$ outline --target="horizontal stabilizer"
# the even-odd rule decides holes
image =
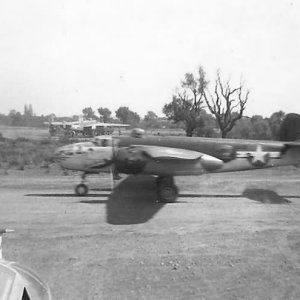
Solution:
[[[300,147],[300,140],[295,140],[297,141],[289,142],[284,142],[283,141],[284,145],[289,146]]]

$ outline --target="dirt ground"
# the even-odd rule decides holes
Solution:
[[[153,177],[124,177],[116,186],[113,192],[109,191],[110,181],[107,175],[90,177],[90,194],[86,197],[74,197],[73,189],[79,178],[73,174],[66,176],[52,168],[48,175],[42,170],[8,171],[8,175],[0,173],[0,226],[17,230],[6,237],[3,244],[4,256],[36,271],[50,286],[54,299],[300,299],[300,187],[299,168],[288,168],[261,170],[227,174],[212,174],[199,177],[181,177],[176,180],[180,190],[179,202],[172,204],[156,203]]]

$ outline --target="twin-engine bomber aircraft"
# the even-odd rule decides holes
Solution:
[[[136,136],[118,137],[105,136],[97,137],[93,141],[71,144],[57,149],[55,155],[62,167],[67,169],[83,171],[83,182],[76,186],[75,193],[82,196],[87,194],[88,188],[84,181],[86,173],[98,173],[112,170],[116,173],[151,175],[157,176],[157,188],[158,200],[165,202],[175,202],[179,191],[174,183],[174,176],[191,175],[199,175],[207,173],[238,171],[287,165],[295,165],[300,163],[300,142],[286,142],[220,139],[193,137]]]
[[[99,122],[95,120],[83,120],[83,116],[79,116],[78,121],[70,122],[65,121],[59,122],[60,121],[52,122],[54,121],[48,122],[44,122],[45,125],[49,125],[49,132],[51,136],[54,136],[60,132],[62,132],[69,137],[73,137],[79,135],[87,136],[88,137],[92,137],[97,135],[112,134],[115,128],[125,128],[130,126],[129,124],[107,123]]]

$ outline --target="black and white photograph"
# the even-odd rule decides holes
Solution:
[[[13,0],[0,3],[0,300],[69,300],[126,299],[130,300],[243,299],[300,300],[300,2],[293,0],[210,0],[127,0]]]

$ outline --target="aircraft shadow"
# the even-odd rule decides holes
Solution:
[[[181,198],[248,198],[248,199],[264,203],[277,204],[291,203],[291,201],[285,198],[300,198],[300,196],[288,195],[284,195],[282,196],[271,190],[263,189],[251,189],[249,188],[244,190],[242,194],[179,194],[180,199]]]
[[[89,190],[94,191],[101,191],[99,192],[103,191],[101,192],[105,191],[112,192],[112,188],[92,188]]]
[[[286,198],[286,197],[291,198],[300,198],[300,196],[281,196],[279,195],[275,192],[271,190],[263,189],[251,189],[249,188],[244,190],[241,196],[252,200],[264,203],[271,204],[284,204],[293,202],[287,199]]]
[[[48,193],[41,194],[41,193],[39,194],[27,194],[24,196],[31,197],[57,197],[66,198],[70,198],[79,197],[72,193],[56,193],[52,194]],[[102,197],[106,197],[110,195],[108,194],[101,194],[97,193],[99,194],[89,194],[85,197],[91,198]],[[103,199],[103,203],[105,203],[108,201],[104,200]],[[88,201],[87,199],[86,201]]]
[[[291,203],[291,201],[285,198],[300,198],[300,196],[296,196],[292,195],[290,196],[286,195],[282,196],[271,190],[263,189],[259,189],[249,188],[244,190],[242,194],[187,194],[180,194],[179,197],[184,198],[248,198],[248,199],[264,203],[275,204],[280,204]]]
[[[158,203],[157,200],[155,178],[151,176],[129,176],[121,182],[116,187],[110,195],[106,204],[107,222],[114,225],[119,225],[138,224],[147,222],[150,219],[166,204],[164,203]]]
[[[101,193],[89,194],[85,197],[78,197],[78,203],[89,204],[106,204],[106,219],[109,224],[116,225],[120,225],[139,224],[144,223],[151,219],[166,203],[158,203],[157,201],[155,177],[151,176],[129,176],[118,184],[111,193]],[[179,194],[179,198],[245,198],[267,204],[287,204],[292,202],[285,198],[300,198],[300,196],[282,196],[271,190],[262,189],[246,188],[242,194],[209,194],[183,193]],[[73,193],[63,194],[48,194],[28,194],[25,196],[40,197],[76,197]],[[173,204],[187,203],[187,201],[178,201]],[[98,198],[100,197],[107,197],[107,199],[90,199],[88,198]]]
[[[151,176],[128,176],[125,180],[120,183],[110,195],[106,204],[107,222],[114,225],[136,224],[145,223],[155,215],[166,203],[157,203],[156,187],[155,178]],[[248,188],[241,194],[232,195],[220,194],[179,194],[179,198],[246,198],[263,203],[274,204],[282,204],[291,203],[291,201],[285,198],[300,198],[300,196],[279,196],[276,192],[269,190]],[[178,201],[172,205],[181,203],[186,201]],[[94,202],[92,199],[90,203]]]

